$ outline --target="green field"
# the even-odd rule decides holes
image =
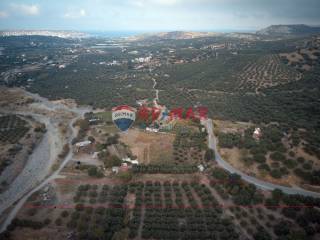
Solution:
[[[112,112],[110,111],[104,111],[106,112],[101,112],[95,113],[95,116],[105,122],[112,122]]]

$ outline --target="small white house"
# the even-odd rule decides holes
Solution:
[[[133,165],[138,165],[139,164],[138,160],[131,160],[128,156],[127,158],[123,158],[122,161],[124,162],[128,162],[132,164]]]
[[[119,167],[115,166],[113,167],[112,168],[112,172],[116,174],[119,172]]]
[[[87,146],[91,144],[91,141],[87,140],[88,141],[79,142],[75,144],[76,148],[77,146],[78,148]]]
[[[197,166],[200,172],[203,172],[205,168],[203,168],[205,167],[201,164]]]
[[[94,122],[100,120],[97,118],[92,118],[94,119],[89,119],[89,122]]]
[[[255,128],[254,132],[253,133],[253,138],[257,140],[259,140],[262,135],[261,129],[259,128]]]
[[[159,129],[147,127],[146,130],[147,131],[157,133],[159,132]]]
[[[131,164],[136,165],[137,165],[139,164],[138,160],[133,160],[132,159]]]

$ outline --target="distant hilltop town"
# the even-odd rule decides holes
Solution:
[[[44,36],[58,37],[63,38],[84,38],[89,36],[88,34],[80,32],[72,31],[65,31],[39,30],[6,30],[4,31],[0,31],[0,35],[1,37],[12,36],[29,36],[33,35]]]

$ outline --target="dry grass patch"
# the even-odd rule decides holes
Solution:
[[[159,164],[171,162],[173,158],[172,155],[173,149],[172,145],[174,140],[174,135],[165,133],[154,133],[146,132],[142,130],[135,129],[131,129],[124,133],[120,133],[120,140],[129,146],[132,152],[132,154],[137,156],[138,160],[141,164]]]

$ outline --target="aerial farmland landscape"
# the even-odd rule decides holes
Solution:
[[[320,3],[315,0],[271,0],[266,2],[253,0],[140,0],[124,1],[78,0],[47,2],[39,0],[2,0],[0,4],[0,240],[58,240],[63,239],[108,240],[186,239],[227,240],[320,240],[320,14]]]

